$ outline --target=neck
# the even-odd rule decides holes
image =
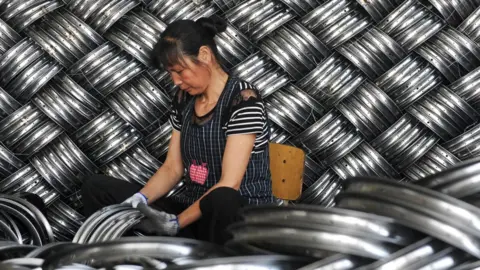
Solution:
[[[217,101],[222,92],[225,87],[226,83],[228,79],[228,75],[222,68],[218,67],[218,68],[212,70],[211,82],[210,83],[205,91],[200,97],[201,101],[204,102],[212,103]]]

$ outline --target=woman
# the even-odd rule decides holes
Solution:
[[[247,204],[273,203],[270,175],[268,144],[269,130],[265,108],[259,93],[252,85],[230,75],[221,67],[214,39],[216,34],[226,29],[226,25],[219,17],[200,19],[196,22],[189,20],[182,20],[174,22],[168,26],[154,50],[154,57],[160,65],[168,70],[174,83],[179,89],[173,99],[170,121],[173,127],[168,153],[165,162],[143,187],[101,175],[95,175],[86,180],[82,189],[85,212],[87,216],[104,206],[121,202],[129,204],[143,212],[148,218],[141,226],[144,230],[153,228],[153,232],[157,234],[177,235],[220,243],[225,242],[228,238],[224,229],[235,220],[238,209]],[[182,193],[168,198],[163,198],[182,178],[186,170],[186,188]]]

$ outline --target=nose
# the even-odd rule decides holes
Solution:
[[[174,84],[174,85],[179,86],[183,83],[182,82],[180,76],[174,72],[171,73],[172,80]]]

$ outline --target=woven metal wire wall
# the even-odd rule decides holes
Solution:
[[[34,192],[42,197],[48,205],[49,217],[56,240],[71,241],[83,218],[74,210],[82,207],[77,192],[84,176],[95,173],[103,173],[132,182],[145,183],[161,164],[166,154],[171,128],[167,121],[170,99],[175,89],[167,73],[151,65],[150,52],[167,24],[178,19],[194,19],[215,14],[223,16],[229,23],[227,31],[215,37],[224,65],[233,74],[251,82],[262,92],[271,121],[272,141],[302,147],[308,155],[301,203],[332,206],[334,197],[342,187],[342,180],[352,176],[381,176],[406,181],[414,181],[480,155],[480,0],[443,1],[439,0],[225,0],[204,1],[174,0],[0,0],[0,193]]]

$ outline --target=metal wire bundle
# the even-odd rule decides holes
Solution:
[[[56,61],[31,39],[27,37],[23,39],[11,48],[0,57],[0,71],[3,75],[0,81],[0,86],[4,88],[12,97],[23,103],[27,102],[38,90],[61,70],[61,65]]]
[[[372,23],[372,19],[362,8],[356,1],[340,0],[333,0],[331,1],[327,1],[300,19],[301,23],[306,27],[325,44],[330,48],[336,48],[356,35],[367,28]]]
[[[408,53],[433,36],[444,27],[446,23],[438,16],[419,1],[415,0],[406,0],[398,6],[389,14],[376,26],[389,35],[401,45]]]
[[[264,1],[246,0],[225,12],[225,18],[239,29],[248,35],[253,41],[257,42],[268,34],[294,17],[293,12],[288,9],[282,2],[266,0]]]
[[[28,35],[61,64],[65,67],[70,66],[87,54],[89,52],[105,42],[104,38],[96,32],[82,20],[78,18],[66,8],[60,8],[53,12],[45,15],[42,20],[35,24],[25,30]]]
[[[291,80],[287,73],[277,65],[262,52],[257,52],[248,57],[243,62],[232,68],[232,74],[250,82],[262,93],[262,97],[266,97],[287,84]]]
[[[429,188],[475,205],[480,205],[475,173],[463,177],[444,178],[443,174],[456,166],[463,172],[476,172],[475,165],[464,167],[480,155],[480,46],[480,0],[441,1],[437,0],[305,0],[100,0],[57,1],[53,0],[0,0],[0,193],[15,194],[30,192],[38,195],[46,204],[46,214],[56,241],[71,241],[83,224],[79,191],[83,178],[94,173],[103,173],[142,185],[164,161],[172,128],[168,122],[170,100],[177,89],[166,71],[151,64],[152,48],[169,22],[180,19],[196,19],[214,14],[225,18],[228,24],[227,30],[215,37],[223,65],[232,74],[248,81],[258,88],[265,102],[271,124],[271,141],[302,147],[307,154],[303,182],[303,194],[293,205],[312,204],[319,208],[366,206],[355,210],[389,216],[402,213],[375,208],[380,201],[398,207],[400,200],[396,195],[411,189],[413,184]],[[383,256],[365,258],[365,251],[318,250],[308,255],[319,260],[308,267],[306,262],[291,265],[323,269],[334,266],[343,269],[367,268],[398,269],[430,267],[448,261],[459,269],[475,264],[477,251],[460,240],[442,238],[437,234],[401,223],[417,234],[407,245],[384,249]],[[117,216],[129,221],[130,213],[119,211],[100,222],[91,242],[115,239],[126,229],[114,221]],[[367,181],[354,188],[350,177],[383,177],[411,183],[404,186],[380,186],[393,192],[391,198],[379,198],[381,192],[361,193],[378,187]],[[255,248],[244,243],[242,249],[292,254],[272,239]],[[16,236],[21,235],[24,243],[31,244],[31,234],[0,214],[0,218]],[[4,246],[12,252],[8,259],[21,257],[38,247]],[[307,229],[275,222],[275,231],[288,238],[292,226],[304,233]],[[244,224],[236,228],[243,237],[251,237],[255,231]],[[377,247],[393,247],[375,238],[362,239]],[[417,260],[401,262],[425,248],[430,250]],[[469,236],[476,235],[474,229],[456,227],[457,231]],[[168,196],[180,192],[185,185],[182,181]],[[306,243],[313,244],[311,234],[303,234]],[[270,227],[256,224],[267,236]],[[117,229],[110,234],[102,230],[110,225]],[[350,231],[340,231],[337,235],[353,237]],[[287,265],[285,258],[271,258],[272,265],[281,260]],[[26,261],[17,263],[18,267],[30,267]],[[147,265],[160,261],[141,261]],[[230,263],[243,265],[239,259]],[[333,233],[328,227],[322,233]],[[410,197],[412,204],[421,204]],[[453,220],[441,220],[446,225]],[[403,201],[402,207],[411,210]],[[210,265],[212,260],[199,265]],[[419,214],[420,208],[411,213]]]
[[[107,110],[78,130],[74,135],[73,140],[78,144],[79,148],[83,150],[90,159],[97,164],[104,165],[126,151],[142,139],[141,133],[135,129],[118,115],[111,110]]]

